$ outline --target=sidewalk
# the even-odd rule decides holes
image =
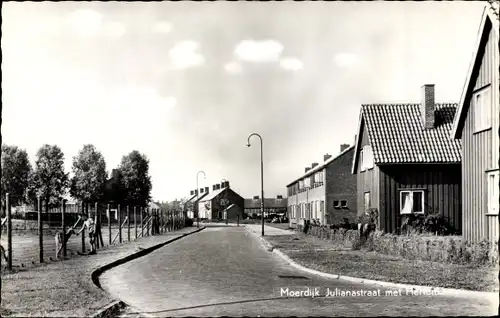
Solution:
[[[108,249],[98,251],[98,255],[78,256],[64,261],[60,261],[37,266],[28,270],[12,273],[2,273],[0,317],[10,316],[63,317],[87,317],[95,315],[101,310],[115,301],[105,292],[93,284],[91,277],[93,272],[103,266],[145,249],[198,230],[196,227],[191,227],[155,236],[148,236],[132,242],[114,246]]]
[[[291,235],[297,234],[296,233],[295,231],[282,229],[276,227],[265,225],[264,228],[264,235],[267,236]],[[245,226],[250,230],[255,233],[261,236],[262,232],[262,225],[260,224],[246,224]]]

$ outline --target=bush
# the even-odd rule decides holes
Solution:
[[[457,231],[449,225],[445,218],[436,213],[430,213],[425,215],[415,214],[403,215],[401,225],[399,231],[402,234],[411,234],[416,233],[420,234],[429,233],[440,235],[450,235],[458,233]]]

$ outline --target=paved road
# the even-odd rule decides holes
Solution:
[[[498,300],[467,298],[456,298],[440,296],[385,296],[385,289],[380,289],[381,296],[321,297],[284,298],[281,290],[297,291],[318,287],[323,296],[328,288],[332,290],[377,291],[378,287],[361,285],[335,280],[322,278],[302,272],[291,267],[274,254],[263,249],[258,239],[246,232],[243,227],[212,227],[168,245],[144,257],[135,260],[104,273],[101,279],[102,286],[109,292],[141,312],[145,316],[309,316],[362,316],[385,315],[397,316],[462,315],[493,315],[497,312]]]

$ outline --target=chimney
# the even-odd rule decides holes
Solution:
[[[220,188],[220,184],[216,184],[216,190],[219,190]]]
[[[216,185],[213,185],[213,191],[217,190],[216,189]]]
[[[195,195],[194,194],[194,190],[191,190],[190,193],[191,196]]]
[[[340,147],[340,152],[342,152],[348,148],[349,148],[350,145],[348,144],[341,144]]]
[[[282,195],[277,195],[277,199],[282,199]]]
[[[309,167],[305,167],[305,173],[306,173],[312,168]]]
[[[226,181],[225,185],[228,189],[230,186],[229,181]]]
[[[198,190],[195,190],[195,193],[193,194],[197,195],[198,194]]]
[[[200,193],[204,193],[204,188],[201,188],[200,191]]]
[[[221,182],[221,187],[222,189],[226,187],[226,186],[225,182]]]
[[[258,200],[259,198],[259,196],[254,196],[253,198],[254,200]]]
[[[209,187],[205,187],[205,192],[208,193],[209,191]]]
[[[434,84],[427,84],[422,86],[422,94],[421,99],[422,97],[420,108],[422,119],[422,125],[424,129],[431,129],[435,127],[435,95]]]
[[[317,166],[318,166],[318,163],[315,162],[311,164],[311,169],[312,169]]]
[[[332,155],[331,155],[327,153],[327,154],[324,155],[324,161],[328,161],[327,160],[332,157]]]

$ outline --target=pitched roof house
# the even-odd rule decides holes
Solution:
[[[499,38],[498,5],[494,11],[486,7],[483,12],[475,50],[468,72],[451,134],[452,138],[462,140],[463,153],[462,166],[463,234],[466,239],[476,241],[484,238],[493,241],[499,241],[499,225],[498,221],[499,203],[499,130],[500,126],[499,61]]]
[[[357,210],[359,215],[372,208],[377,209],[379,214],[378,225],[381,230],[388,232],[397,232],[401,226],[403,215],[437,213],[447,221],[459,233],[461,229],[461,186],[460,173],[461,149],[460,142],[449,138],[453,120],[457,105],[452,103],[435,103],[434,85],[423,85],[422,90],[422,98],[420,103],[402,104],[378,104],[362,105],[359,120],[354,155],[352,163],[352,173],[357,175]]]
[[[228,216],[235,217],[239,216],[243,218],[244,199],[229,187],[229,182],[227,181],[213,186],[213,191],[198,202],[199,218],[208,220],[217,219],[224,219],[224,210],[229,206],[234,204]]]

